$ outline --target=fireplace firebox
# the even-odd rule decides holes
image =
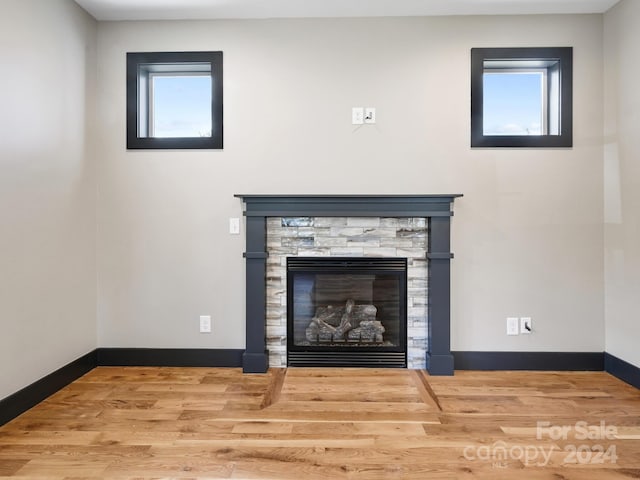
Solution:
[[[333,366],[394,367],[403,368],[407,366],[407,258],[339,257],[288,257],[287,263],[287,361],[289,366]]]

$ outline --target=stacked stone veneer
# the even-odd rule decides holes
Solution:
[[[424,218],[346,217],[273,217],[267,219],[267,231],[266,328],[267,341],[266,345],[269,352],[269,364],[273,367],[285,367],[287,343],[286,280],[286,258],[292,256],[388,257],[406,257],[408,261],[407,309],[408,323],[407,327],[408,367],[414,369],[424,369],[427,346],[427,224]]]

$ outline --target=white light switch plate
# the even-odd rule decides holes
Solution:
[[[240,219],[238,218],[230,218],[229,221],[229,233],[232,234],[236,235],[240,233]]]

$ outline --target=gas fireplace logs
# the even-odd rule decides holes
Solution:
[[[309,342],[316,343],[346,342],[351,343],[382,343],[385,329],[381,322],[376,320],[377,308],[373,305],[355,305],[354,299],[348,299],[344,306],[338,306],[330,305],[318,307],[313,318],[306,329],[306,337]]]

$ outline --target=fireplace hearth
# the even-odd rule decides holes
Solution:
[[[406,367],[407,327],[407,258],[321,257],[288,257],[287,262],[287,365],[292,366],[327,366]]]

